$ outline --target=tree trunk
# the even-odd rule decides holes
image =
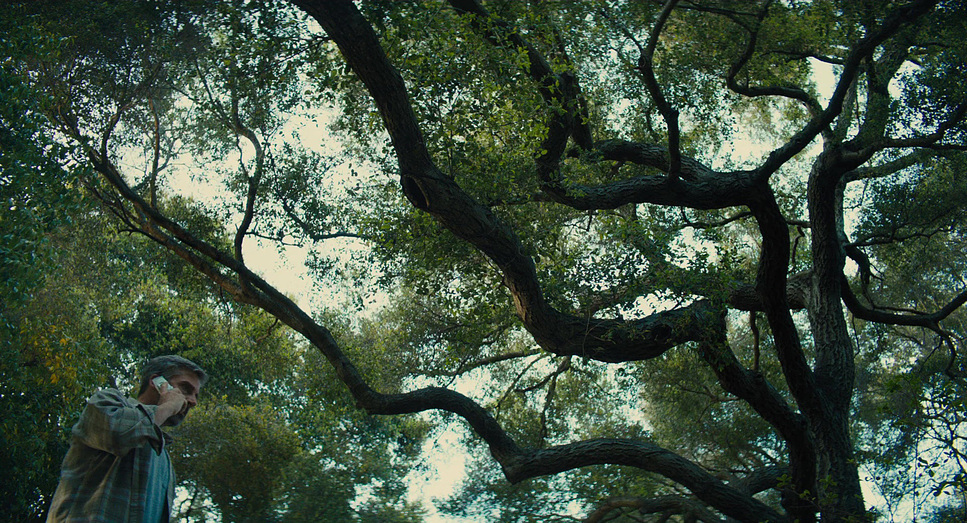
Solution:
[[[808,311],[808,315],[816,352],[815,379],[822,408],[809,417],[819,452],[818,475],[818,501],[821,507],[822,521],[855,521],[864,519],[865,509],[849,431],[850,409],[855,377],[854,348],[847,326],[841,291],[845,259],[843,225],[843,195],[847,168],[836,149],[824,153],[818,158],[810,175],[807,193],[809,216],[812,234],[813,284]]]

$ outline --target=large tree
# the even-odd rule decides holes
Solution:
[[[287,5],[255,2],[83,2],[64,23],[65,2],[26,3],[25,19],[71,38],[59,56],[24,59],[24,75],[48,94],[43,111],[97,173],[88,186],[122,223],[176,254],[240,302],[259,307],[304,336],[326,359],[359,408],[377,416],[442,411],[461,417],[511,484],[594,466],[607,473],[577,477],[569,487],[602,504],[588,519],[630,510],[711,521],[847,521],[867,518],[859,466],[875,462],[895,472],[923,447],[918,435],[956,422],[930,414],[962,386],[964,238],[967,8],[959,1],[854,2],[850,1],[486,2],[364,2],[299,0]],[[338,340],[325,316],[304,310],[247,265],[243,254],[255,238],[305,243],[352,237],[372,247],[362,265],[323,253],[315,262],[325,279],[356,271],[359,282],[383,284],[389,304],[374,321],[358,320]],[[236,220],[231,241],[219,245],[173,214],[160,196],[169,162],[226,177],[226,215]],[[345,156],[373,167],[331,179],[331,161],[286,138],[293,115],[318,116],[327,105],[339,113],[330,129],[346,140]],[[893,468],[876,453],[877,436],[898,454]],[[460,392],[462,375],[487,379]],[[964,490],[963,474],[939,486]],[[899,390],[916,415],[898,406]]]

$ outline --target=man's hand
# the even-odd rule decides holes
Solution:
[[[188,402],[183,392],[178,388],[165,383],[160,386],[159,393],[160,397],[155,414],[155,423],[159,426],[163,426],[168,419],[176,415],[183,417],[187,410],[188,406]]]

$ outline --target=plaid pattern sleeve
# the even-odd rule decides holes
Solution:
[[[163,444],[163,432],[154,422],[154,414],[157,407],[153,405],[145,405],[125,397],[115,390],[101,390],[89,399],[87,407],[76,425],[72,429],[72,436],[89,447],[122,457],[135,448],[150,443],[159,453]]]
[[[122,522],[141,523],[144,505],[148,466],[152,453],[160,454],[170,439],[154,422],[155,406],[145,405],[126,397],[116,390],[108,389],[98,392],[91,397],[77,424],[73,427],[71,446],[63,462],[60,482],[54,495],[47,522]],[[168,484],[169,503],[172,497],[173,484]]]

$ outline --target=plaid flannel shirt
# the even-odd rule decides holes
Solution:
[[[63,462],[60,482],[55,493],[47,519],[47,523],[92,522],[115,523],[142,523],[148,468],[152,452],[160,454],[172,438],[153,422],[156,406],[143,404],[112,389],[105,389],[94,394],[89,400],[78,422],[72,429],[71,446]],[[174,478],[172,473],[167,495],[169,515],[174,497]]]

